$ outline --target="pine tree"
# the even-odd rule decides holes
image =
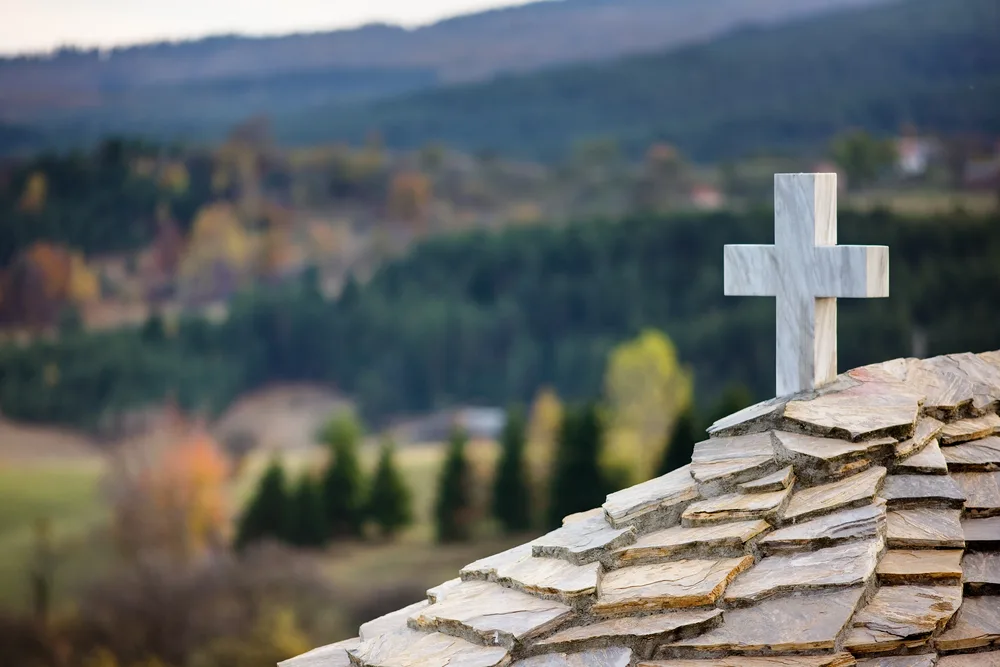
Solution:
[[[508,409],[506,421],[501,438],[502,452],[494,484],[493,503],[494,514],[500,521],[507,532],[514,533],[528,530],[531,526],[531,515],[528,483],[524,458],[525,446],[525,421],[522,410],[516,408]]]
[[[664,475],[691,462],[695,444],[707,437],[699,426],[699,421],[692,404],[679,415],[679,416],[664,452],[657,475]]]
[[[364,513],[364,479],[358,458],[358,445],[361,435],[361,428],[352,412],[344,411],[334,417],[327,425],[322,434],[322,439],[330,449],[331,460],[322,478],[322,498],[327,527],[332,538],[339,538],[361,535]]]
[[[384,537],[391,537],[400,529],[409,525],[413,522],[412,503],[412,494],[405,484],[395,463],[395,447],[393,442],[387,439],[383,442],[379,461],[374,476],[368,503],[367,514],[380,529]]]
[[[242,548],[254,542],[264,539],[287,539],[291,529],[292,511],[284,470],[280,462],[276,458],[261,477],[256,491],[240,519],[236,539],[236,548]]]
[[[290,504],[292,513],[288,538],[290,543],[296,546],[308,548],[321,547],[326,541],[328,534],[321,490],[317,482],[307,473],[303,475],[296,488]]]
[[[559,431],[554,474],[549,507],[549,525],[553,528],[560,526],[563,516],[598,507],[606,500],[607,482],[599,467],[599,458],[603,435],[602,423],[596,406],[589,404],[566,412]]]
[[[437,538],[439,542],[451,542],[467,540],[470,532],[472,516],[472,480],[470,467],[465,457],[466,433],[457,426],[450,436],[448,450],[439,481],[435,515],[437,530]]]

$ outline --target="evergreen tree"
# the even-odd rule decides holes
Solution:
[[[393,442],[387,439],[383,442],[380,457],[374,476],[368,503],[367,515],[380,529],[384,536],[391,537],[400,529],[409,525],[413,522],[412,495],[405,483],[395,463],[395,447]]]
[[[470,467],[465,456],[465,448],[467,441],[467,435],[462,429],[455,427],[451,434],[446,458],[439,481],[435,514],[438,542],[451,542],[467,540],[470,532],[472,517],[472,476]]]
[[[254,495],[247,506],[239,522],[236,539],[236,548],[242,548],[253,542],[265,539],[286,539],[291,532],[292,511],[284,469],[276,458],[261,477]]]
[[[308,473],[303,475],[296,488],[290,504],[292,514],[289,531],[288,540],[293,545],[307,548],[323,546],[328,536],[324,510],[322,492],[317,482]]]
[[[699,425],[699,421],[693,405],[689,405],[679,416],[664,452],[657,475],[663,475],[670,472],[691,462],[695,444],[708,437]]]
[[[588,404],[565,412],[559,433],[549,509],[549,525],[553,528],[560,526],[563,517],[577,512],[589,510],[599,506],[606,500],[607,484],[599,466],[600,451],[603,438],[603,428],[596,404]]]
[[[327,526],[332,538],[341,538],[351,536],[360,536],[364,517],[364,480],[358,457],[358,444],[362,433],[360,425],[352,412],[343,410],[327,424],[320,437],[329,448],[331,460],[322,478],[322,499]]]
[[[524,414],[519,408],[510,408],[507,413],[506,421],[501,438],[502,452],[495,479],[493,492],[493,511],[508,533],[527,531],[531,526],[531,515],[529,489],[524,458],[526,433]]]

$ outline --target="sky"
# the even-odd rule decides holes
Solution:
[[[373,22],[383,22],[409,26],[421,25],[451,16],[507,5],[526,4],[526,0],[0,0],[0,53],[7,54],[48,51],[59,46],[104,47],[170,39],[194,38],[219,33],[274,34],[347,28]]]

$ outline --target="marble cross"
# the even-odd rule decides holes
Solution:
[[[837,225],[836,210],[837,174],[776,174],[774,178],[775,194],[775,245],[727,245],[724,249],[724,293],[728,296],[773,296],[777,299],[776,334],[776,395],[782,396],[816,388],[834,379],[837,373],[836,299],[885,297],[889,295],[887,246],[837,246]]]

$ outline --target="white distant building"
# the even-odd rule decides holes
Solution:
[[[909,136],[900,138],[897,142],[897,168],[904,176],[918,176],[926,173],[933,154],[933,145],[928,140],[918,137]]]
[[[692,203],[696,208],[703,210],[716,210],[722,208],[725,203],[725,196],[719,189],[713,186],[701,184],[693,187],[690,195]]]

